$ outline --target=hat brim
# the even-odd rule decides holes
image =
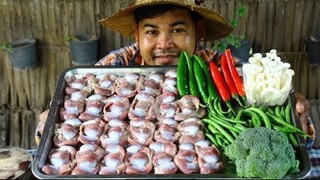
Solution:
[[[188,8],[193,11],[199,14],[205,21],[206,32],[204,40],[214,40],[219,39],[225,37],[232,32],[233,28],[220,14],[213,10],[200,6],[195,5],[195,6],[188,5],[177,2],[170,2],[170,4],[174,4],[180,6]],[[119,11],[112,15],[104,19],[98,20],[102,25],[110,30],[118,32],[127,37],[132,38],[134,37],[134,33],[133,26],[135,25],[134,12],[137,8],[150,5],[164,4],[168,4],[168,2],[162,1],[161,2],[157,1],[150,1],[152,2],[132,6],[124,9],[120,9]]]

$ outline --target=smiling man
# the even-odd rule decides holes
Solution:
[[[135,29],[135,34],[136,40],[139,45],[141,55],[146,63],[147,64],[163,65],[168,64],[177,64],[179,55],[182,49],[192,55],[195,48],[196,32],[196,27],[194,22],[188,10],[180,9],[168,11],[159,17],[150,18],[140,21]]]
[[[196,54],[202,57],[207,61],[215,55],[215,52],[210,49],[204,49],[199,46],[200,40],[215,40],[226,36],[232,31],[232,27],[227,22],[224,18],[214,11],[197,4],[193,1],[189,0],[169,0],[165,1],[161,0],[138,0],[134,5],[125,9],[121,10],[107,18],[100,21],[105,27],[120,33],[124,36],[135,39],[135,43],[130,46],[113,51],[105,57],[100,60],[96,65],[176,65],[181,51],[186,51],[189,55]]]

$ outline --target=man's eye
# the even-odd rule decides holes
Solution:
[[[174,33],[178,33],[185,32],[185,30],[180,28],[178,29],[174,29],[173,31]]]
[[[145,32],[147,33],[145,34],[151,35],[155,35],[157,32],[154,30],[149,30]]]

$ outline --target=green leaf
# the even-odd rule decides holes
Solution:
[[[67,41],[70,42],[73,40],[74,36],[70,35],[69,34],[66,38]]]
[[[213,49],[218,50],[222,52],[226,49],[228,45],[234,46],[236,47],[240,47],[241,43],[245,38],[245,36],[243,35],[237,35],[236,36],[235,31],[234,31],[226,37],[217,41],[214,42]],[[247,12],[247,9],[245,5],[241,4],[239,8],[237,10],[234,18],[229,21],[230,25],[235,29],[238,27],[240,18],[241,18],[245,16]]]
[[[9,43],[3,43],[2,45],[1,43],[0,49],[1,49],[7,52],[12,53],[13,53],[13,48],[11,44]]]
[[[237,13],[239,17],[243,17],[247,14],[246,13],[247,10],[245,5],[241,5],[237,12]]]

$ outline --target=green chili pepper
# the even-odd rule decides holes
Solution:
[[[202,58],[198,56],[195,55],[193,56],[194,58],[199,64],[202,69],[206,83],[208,90],[208,92],[209,96],[216,97],[218,96],[215,85],[214,84],[211,77],[209,70],[209,68]]]
[[[180,56],[177,68],[177,87],[179,94],[181,97],[185,95],[189,94],[188,80],[187,76],[188,78],[187,62],[183,53],[180,53]]]
[[[200,97],[200,96],[196,82],[194,72],[193,64],[191,60],[185,51],[182,52],[182,53],[184,57],[184,58],[187,62],[188,75],[188,79],[189,89],[190,94],[195,96]]]
[[[196,80],[199,91],[202,100],[206,105],[208,102],[208,92],[206,86],[206,84],[203,73],[202,74],[202,69],[197,61],[193,61],[194,72],[195,76],[195,80]]]

